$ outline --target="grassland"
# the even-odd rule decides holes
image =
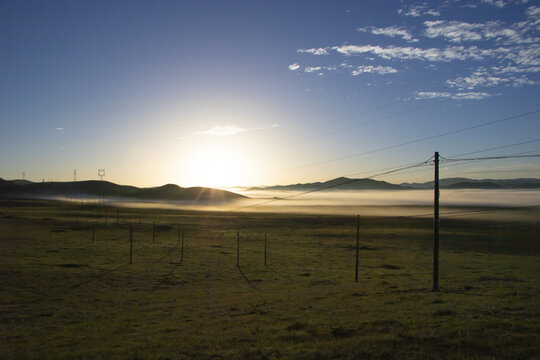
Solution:
[[[495,221],[444,219],[441,223],[440,293],[431,293],[432,245],[432,220],[400,217],[361,217],[359,283],[354,282],[356,221],[355,217],[271,214],[185,212],[168,210],[121,209],[119,224],[116,220],[116,209],[104,208],[108,215],[93,226],[97,208],[81,208],[50,201],[2,201],[0,211],[0,359],[356,359],[540,359],[540,221]],[[181,265],[177,226],[185,232],[184,260]],[[133,223],[133,264],[129,264],[129,223]],[[236,267],[236,231],[240,229],[240,268]],[[268,239],[268,264],[264,266],[264,233]],[[156,222],[156,240],[152,243],[152,225]]]

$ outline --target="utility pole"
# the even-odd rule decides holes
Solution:
[[[77,180],[77,171],[78,170],[74,169],[73,174],[73,181],[76,182]]]
[[[267,235],[265,232],[264,241],[264,265],[267,266]]]
[[[433,292],[439,292],[439,153],[435,151],[434,158],[434,220],[434,232],[433,237],[434,247],[433,270]]]

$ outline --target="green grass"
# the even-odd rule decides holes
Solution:
[[[459,219],[441,221],[440,293],[431,293],[432,229],[431,219],[361,217],[361,240],[359,282],[354,282],[356,228],[354,217],[267,214],[237,214],[121,209],[121,222],[116,224],[116,209],[109,209],[107,222],[101,217],[95,229],[95,241],[91,241],[95,209],[71,207],[55,202],[23,201],[0,203],[0,359],[100,359],[104,358],[159,359],[525,359],[540,358],[540,254],[538,222],[501,222]],[[178,223],[185,232],[184,263],[178,264],[180,253],[177,235]],[[129,265],[129,221],[134,223],[133,264]],[[240,269],[236,267],[236,229],[240,229]],[[268,236],[268,266],[264,266],[264,233]],[[156,243],[152,243],[152,221],[158,225]]]

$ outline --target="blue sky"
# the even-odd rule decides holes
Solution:
[[[372,170],[425,160],[438,150],[446,156],[522,142],[530,143],[483,154],[490,155],[521,153],[540,148],[540,115],[536,114],[466,132],[365,155],[351,156],[404,142],[539,109],[540,9],[537,2],[516,0],[466,1],[449,0],[440,2],[344,1],[86,1],[4,1],[0,3],[0,178],[20,178],[23,170],[29,180],[71,180],[75,168],[79,179],[96,179],[98,168],[106,168],[106,180],[142,186],[166,184],[218,186],[254,185],[325,180],[342,175],[369,174]],[[540,177],[539,160],[526,159],[475,163],[442,171],[442,177]],[[384,178],[392,182],[429,180],[430,169]]]

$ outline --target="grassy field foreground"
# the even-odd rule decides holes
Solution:
[[[3,201],[0,210],[0,359],[99,359],[103,358],[168,359],[525,359],[540,358],[540,254],[539,221],[518,222],[447,219],[441,220],[440,293],[431,293],[432,245],[432,220],[397,217],[361,217],[359,283],[354,282],[356,219],[352,217],[262,214],[197,213],[160,210],[122,209],[118,224],[115,209],[105,209],[109,214],[94,226],[96,208],[68,208],[59,202]],[[129,264],[129,222],[133,223],[133,264]],[[184,260],[179,264],[181,249],[178,238],[178,225],[185,235]],[[240,268],[236,267],[236,230],[240,229]],[[264,234],[268,238],[267,265],[264,265]],[[156,240],[152,242],[152,222],[156,222]]]

